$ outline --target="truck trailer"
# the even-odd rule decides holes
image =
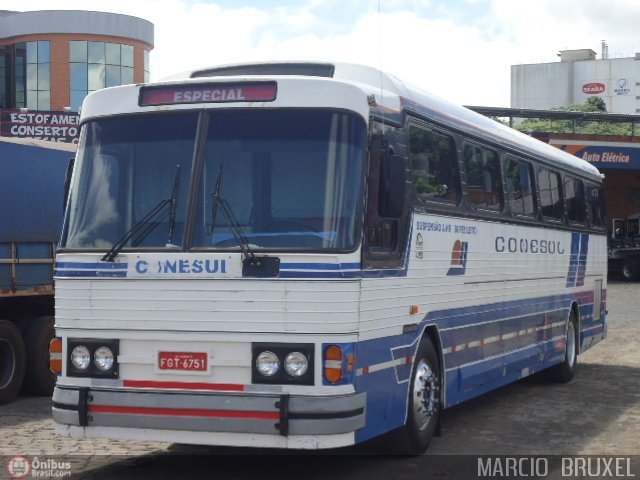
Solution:
[[[0,405],[12,401],[24,386],[25,391],[38,395],[51,395],[56,377],[50,372],[48,344],[54,335],[54,294],[53,273],[56,247],[63,219],[64,186],[67,167],[77,148],[75,144],[48,142],[30,139],[17,139],[0,137]]]

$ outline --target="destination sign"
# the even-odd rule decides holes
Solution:
[[[270,102],[276,99],[278,85],[274,82],[257,82],[243,83],[209,83],[203,84],[142,87],[140,93],[139,106],[152,106],[178,104],[207,103],[252,102]]]

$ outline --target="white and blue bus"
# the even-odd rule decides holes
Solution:
[[[58,432],[66,436],[151,440],[193,444],[315,449],[348,446],[389,432],[400,452],[422,453],[438,430],[441,410],[543,370],[555,381],[571,380],[578,355],[606,336],[606,224],[601,174],[586,162],[461,107],[451,105],[373,68],[349,64],[309,63],[262,63],[225,66],[194,71],[161,83],[108,88],[89,95],[81,107],[81,139],[70,183],[65,222],[56,262],[56,340],[51,345],[59,377],[52,404]]]

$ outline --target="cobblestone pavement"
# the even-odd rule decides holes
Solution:
[[[326,477],[348,478],[336,472],[350,471],[350,478],[383,478],[384,471],[389,471],[392,479],[399,468],[418,467],[434,455],[640,455],[640,352],[637,345],[640,334],[640,319],[638,315],[640,284],[610,282],[608,304],[609,333],[607,339],[579,357],[579,373],[573,381],[565,385],[550,384],[538,378],[524,380],[444,412],[442,436],[433,440],[428,455],[399,464],[397,459],[367,461],[362,463],[344,458],[341,468],[334,473],[323,461],[313,465]],[[216,455],[217,478],[257,478],[264,472],[248,463],[239,474],[237,459],[226,463],[222,458],[239,451],[178,447],[163,443],[104,440],[75,440],[56,436],[50,413],[50,398],[22,397],[11,404],[0,407],[0,478],[7,475],[5,465],[8,456],[21,455],[29,457],[72,456],[74,478],[139,478],[149,473],[151,478],[176,478],[181,468],[200,468],[190,460],[188,464],[177,455],[165,457],[163,453],[204,453]],[[125,465],[136,464],[135,476],[127,477]],[[280,465],[279,461],[272,464],[276,472]],[[227,477],[222,474],[230,469],[234,472]],[[361,453],[361,450],[347,450],[347,453]],[[208,471],[212,466],[208,463],[202,468]]]

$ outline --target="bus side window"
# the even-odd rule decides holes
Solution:
[[[395,155],[392,147],[387,142],[394,144],[397,133],[393,131],[392,127],[386,126],[384,135],[381,124],[373,122],[372,129],[366,215],[365,238],[366,243],[364,257],[366,268],[395,268],[402,267],[408,234],[408,209],[406,204],[407,168],[407,159],[401,155]]]
[[[506,192],[506,200],[513,215],[517,215],[533,217],[536,211],[533,184],[533,167],[527,162],[521,161],[507,156],[504,161],[503,165],[505,180]]]
[[[560,175],[557,173],[545,168],[540,168],[538,174],[538,183],[540,196],[540,200],[543,217],[546,219],[561,220],[563,215],[563,208],[560,187]]]
[[[464,144],[464,161],[466,176],[466,184],[468,197],[471,204],[477,208],[501,211],[503,203],[502,186],[498,156],[495,152],[477,145]]]
[[[587,185],[586,190],[586,201],[587,203],[591,227],[597,227],[602,229],[605,225],[605,210],[604,195],[602,187],[591,185]]]
[[[575,178],[566,175],[564,185],[564,193],[566,201],[567,213],[568,220],[573,223],[585,224],[587,211],[585,202],[584,189],[582,182]]]
[[[448,135],[415,125],[411,125],[409,132],[410,170],[410,179],[415,189],[416,199],[418,203],[434,201],[458,204],[461,197],[460,185],[457,155],[454,140]]]

